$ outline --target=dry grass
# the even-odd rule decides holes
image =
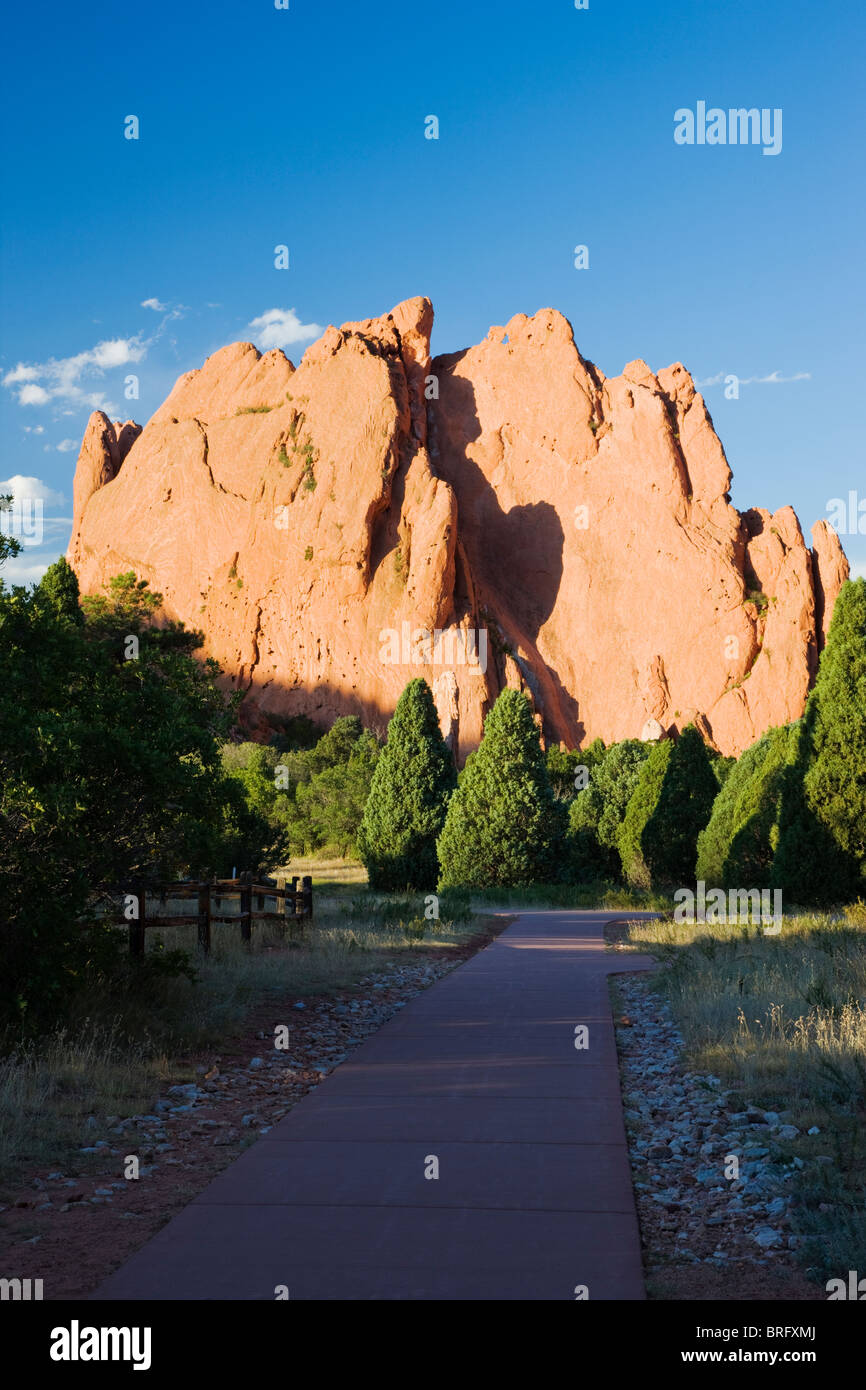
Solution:
[[[93,1140],[88,1117],[125,1116],[137,1113],[148,1104],[158,1079],[164,1074],[165,1059],[121,1045],[112,1031],[99,1027],[80,1029],[76,1037],[62,1030],[38,1045],[0,1060],[0,1175],[7,1181],[20,1171],[50,1164],[63,1167],[73,1153],[80,1164],[78,1150]]]
[[[364,887],[367,883],[367,872],[363,865],[357,862],[341,858],[297,858],[274,875],[282,882],[284,877],[312,875],[314,888],[338,884],[350,884]]]

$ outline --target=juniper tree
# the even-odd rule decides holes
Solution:
[[[404,689],[388,727],[386,744],[377,760],[356,841],[358,852],[368,871],[370,886],[379,890],[435,889],[438,872],[436,841],[443,825],[448,799],[456,784],[456,770],[453,758],[442,736],[430,686],[422,679],[413,679]]]
[[[698,835],[710,818],[718,786],[704,741],[694,726],[688,726],[676,741],[666,740],[654,745],[642,768],[628,805],[619,836],[619,846],[624,877],[635,886],[686,884],[695,877],[696,845]]]
[[[755,743],[745,750],[735,763],[716,798],[709,822],[698,837],[696,877],[714,887],[769,888],[777,833],[782,783],[794,729],[791,725],[769,730]]]
[[[780,887],[793,904],[833,904],[856,898],[866,892],[866,579],[846,582],[838,596],[815,684],[797,731],[782,791],[778,847],[773,868],[773,886]]]
[[[625,811],[643,765],[649,755],[650,745],[635,739],[628,739],[612,745],[591,771],[589,785],[576,796],[569,809],[569,832],[572,872],[578,881],[602,878],[618,878],[620,873],[618,838]]]
[[[441,887],[464,886],[476,887],[521,886],[562,876],[566,809],[554,798],[530,704],[524,694],[508,688],[502,691],[485,721],[483,738],[478,750],[469,757],[449,803],[444,828],[438,842]]]

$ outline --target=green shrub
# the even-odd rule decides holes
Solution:
[[[161,597],[130,573],[114,577],[105,594],[79,600],[77,579],[65,560],[57,561],[34,590],[0,588],[0,898],[2,909],[0,1023],[28,1028],[59,1017],[76,990],[109,964],[124,934],[97,916],[94,894],[100,886],[226,871],[227,842],[243,822],[249,840],[263,827],[249,820],[220,764],[219,739],[227,736],[237,700],[227,702],[215,683],[220,667],[195,656],[204,639],[175,622],[160,620]]]

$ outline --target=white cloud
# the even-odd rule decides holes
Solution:
[[[28,383],[21,388],[18,394],[19,403],[22,405],[40,405],[47,404],[51,398],[51,394],[38,384],[32,383]]]
[[[28,498],[32,500],[41,500],[44,504],[61,506],[67,501],[63,494],[52,489],[40,479],[30,476],[14,475],[5,480],[0,480],[0,494],[6,495],[11,493],[14,499]]]
[[[125,365],[132,362],[139,362],[145,354],[146,350],[136,339],[113,339],[104,341],[91,350],[91,355],[94,366],[101,370]]]
[[[851,579],[862,578],[866,579],[866,561],[861,561],[850,564],[850,575]]]
[[[25,433],[44,434],[44,426],[40,425],[34,426],[25,425],[23,428]]]
[[[153,310],[157,312],[165,312],[167,305],[161,303],[158,299],[154,297],[141,302],[141,307]]]
[[[254,333],[256,343],[264,350],[280,348],[321,336],[325,329],[315,323],[307,324],[301,323],[294,309],[285,310],[274,308],[253,319],[247,327]]]
[[[79,407],[105,410],[107,414],[114,408],[101,391],[86,391],[81,380],[93,375],[101,376],[105,371],[141,361],[146,354],[150,341],[142,341],[138,335],[129,339],[119,338],[103,340],[90,349],[66,358],[51,358],[40,364],[20,363],[3,377],[3,385],[9,388],[18,388],[17,397],[20,405],[45,405],[53,401],[70,401]]]
[[[0,567],[0,577],[8,587],[19,585],[25,586],[39,582],[49,567],[49,562],[35,562],[26,560],[22,557],[14,557],[5,561]]]
[[[78,441],[72,437],[61,441],[56,446],[57,451],[62,453],[69,452],[78,449]]]

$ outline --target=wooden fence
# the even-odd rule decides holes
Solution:
[[[304,926],[313,916],[312,877],[294,878],[283,888],[279,888],[274,880],[263,878],[255,881],[251,872],[232,879],[216,879],[199,882],[188,880],[165,884],[135,883],[113,888],[112,893],[137,900],[137,917],[128,921],[130,954],[143,957],[145,949],[145,933],[148,927],[197,925],[199,944],[206,953],[210,950],[212,922],[229,922],[238,924],[242,941],[251,942],[253,921],[264,921],[288,927],[290,937],[303,936]],[[166,905],[169,899],[194,899],[197,911],[192,915],[149,911],[147,896],[159,899],[160,905]],[[239,914],[219,911],[225,899],[239,898]],[[276,899],[279,911],[265,911],[266,898]]]

